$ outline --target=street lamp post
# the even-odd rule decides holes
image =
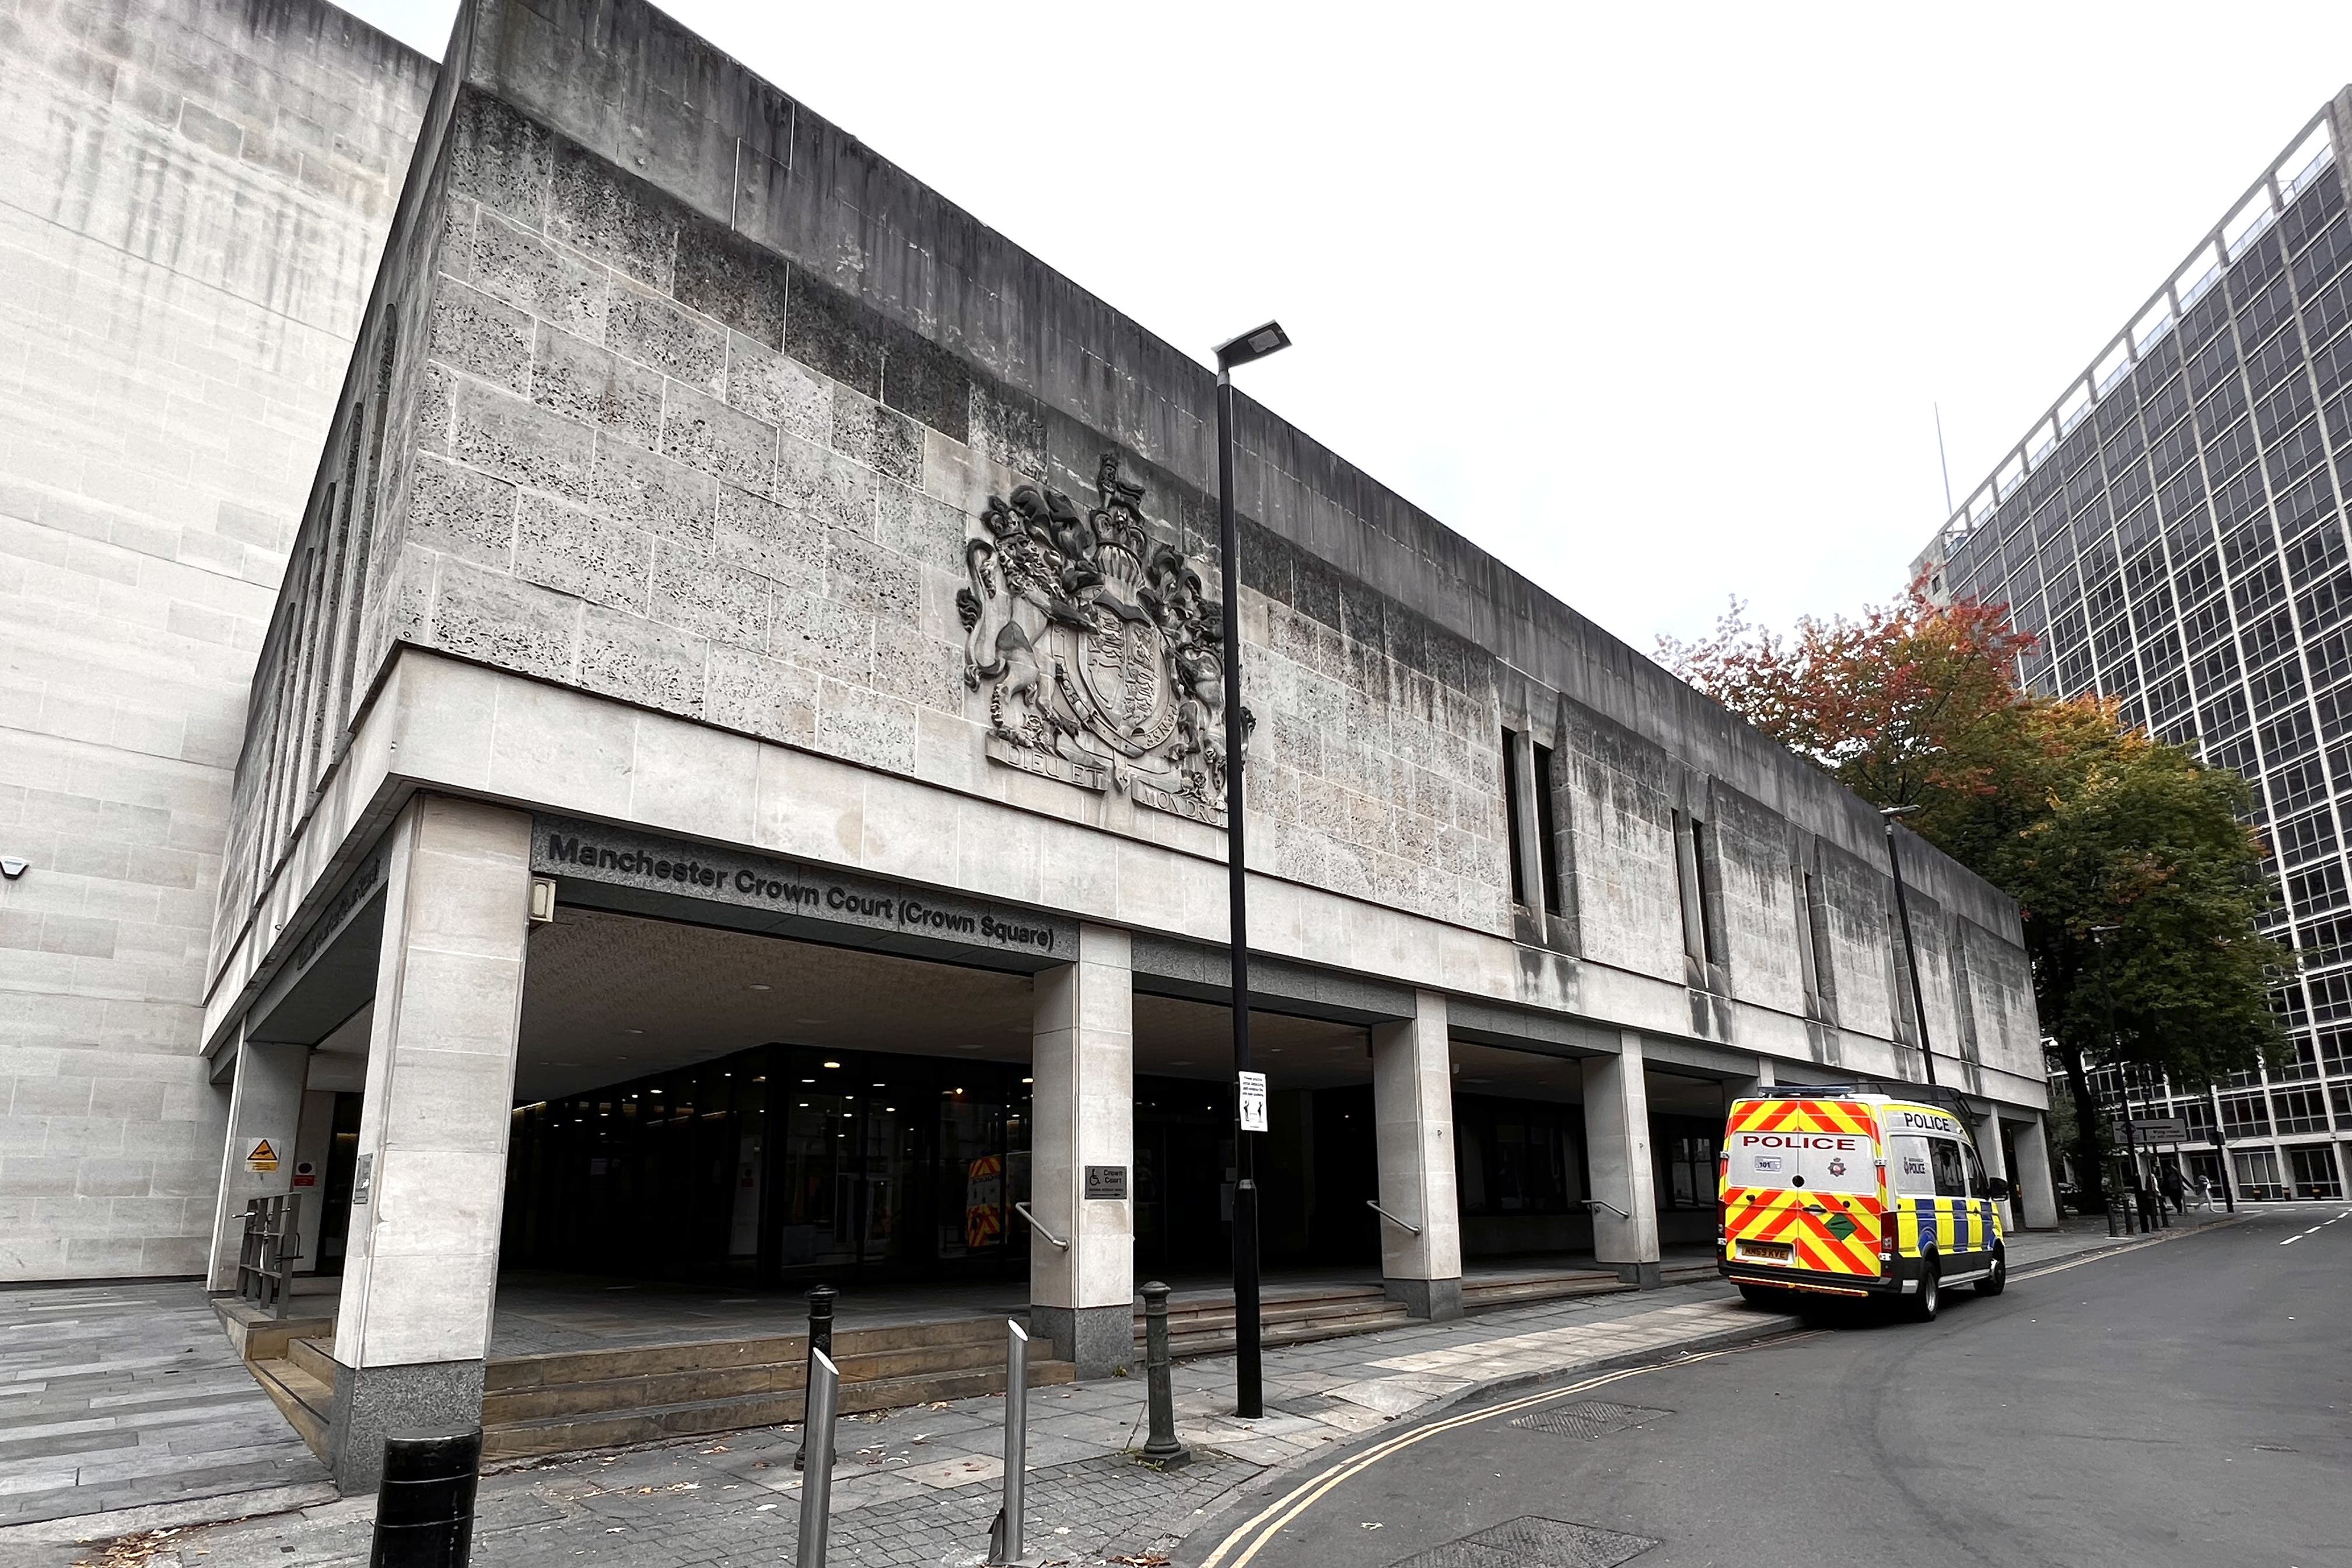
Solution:
[[[2228,1213],[2235,1214],[2233,1185],[2231,1172],[2231,1159],[2228,1151],[2217,1084],[2209,1082],[2209,1097],[2213,1117],[2213,1142],[2221,1175],[2223,1194]]]
[[[1233,1261],[1236,1327],[1236,1414],[1244,1419],[1263,1416],[1258,1220],[1253,1133],[1242,1124],[1243,1076],[1252,1071],[1249,1024],[1243,751],[1244,739],[1239,601],[1240,554],[1234,498],[1234,369],[1288,347],[1291,342],[1279,324],[1271,321],[1220,345],[1215,352],[1223,661],[1224,800],[1227,830],[1233,1050],[1236,1096]]]
[[[2110,1040],[2110,1056],[2116,1065],[2123,1113],[2127,1213],[2138,1213],[2141,1230],[2147,1229],[2138,1163],[2138,1152],[2134,1131],[2129,1095],[2130,1075],[2126,1065],[2121,1059],[2119,1034],[2116,1023],[2111,965],[2106,939],[2122,931],[2120,924],[2101,924],[2087,928],[2099,952],[2103,1005]],[[2079,1114],[2097,1114],[2080,1107]]]
[[[1914,1004],[1915,1015],[1927,1084],[1937,1085],[1927,1026],[1924,995],[1920,981],[1904,880],[1895,839],[1895,819],[1918,811],[1917,805],[1882,807],[1880,813],[1885,823],[1889,862]]]

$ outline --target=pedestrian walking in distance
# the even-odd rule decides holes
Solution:
[[[2185,1215],[2185,1181],[2177,1164],[2166,1163],[2159,1173],[2159,1185],[2164,1198],[2169,1201],[2175,1212]]]

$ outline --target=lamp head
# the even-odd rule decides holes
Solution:
[[[1214,350],[1218,367],[1221,373],[1270,355],[1290,346],[1291,341],[1278,322],[1269,321],[1220,345]]]
[[[1886,806],[1879,808],[1879,816],[1889,820],[1914,814],[1923,808],[1917,804]]]

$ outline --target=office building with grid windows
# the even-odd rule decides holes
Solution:
[[[2262,930],[2290,952],[2273,998],[2288,1039],[2278,1058],[2208,1094],[2131,1083],[2133,1114],[2181,1118],[2191,1140],[2174,1152],[2194,1176],[2223,1173],[2212,1136],[2217,1112],[2238,1191],[2248,1197],[2341,1198],[2352,1160],[2352,897],[2345,854],[2352,814],[2352,561],[2347,561],[2346,499],[2352,494],[2352,236],[2342,150],[2352,134],[2352,88],[2319,109],[2242,199],[1954,515],[1914,564],[1936,596],[2008,604],[2016,624],[2042,639],[2020,672],[2033,690],[2113,697],[2126,720],[2249,780],[2280,899]],[[2112,1069],[2093,1080],[2112,1111],[2128,1089]]]

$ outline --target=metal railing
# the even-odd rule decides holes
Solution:
[[[1024,1218],[1037,1234],[1058,1249],[1067,1250],[1070,1245],[1067,1240],[1054,1235],[1034,1214],[1025,1202],[1017,1202],[1013,1205],[1013,1211]]]
[[[291,1194],[248,1200],[243,1218],[236,1278],[236,1294],[277,1319],[286,1317],[294,1264],[302,1257],[299,1228],[300,1195]]]
[[[1367,1199],[1366,1205],[1383,1218],[1414,1237],[1422,1236],[1422,1227],[1398,1216],[1384,1208],[1377,1201]]]

